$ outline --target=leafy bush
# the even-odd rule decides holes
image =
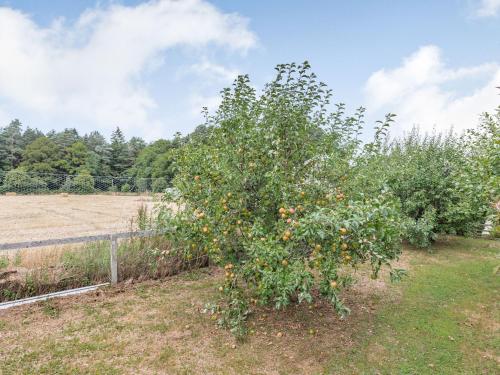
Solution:
[[[150,190],[150,180],[146,178],[137,178],[137,183],[136,181],[137,187],[137,191],[140,192],[146,192]]]
[[[437,235],[434,231],[436,226],[436,212],[434,208],[430,206],[419,219],[407,218],[405,225],[405,231],[404,236],[408,241],[412,245],[422,248],[428,248],[431,244],[437,237]]]
[[[72,178],[70,177],[67,179],[62,188],[63,191],[65,191],[77,194],[89,194],[94,192],[94,186],[95,182],[93,178],[88,172],[84,171]]]
[[[1,192],[14,192],[24,194],[37,193],[46,192],[47,186],[44,181],[37,177],[31,177],[27,172],[20,168],[17,168],[6,173],[3,184],[1,188]]]
[[[500,238],[500,225],[496,225],[492,230],[491,236],[493,237],[491,238],[498,238],[496,239]]]
[[[492,171],[493,153],[489,156],[489,161],[481,164],[480,160],[487,149],[486,145],[494,141],[493,133],[480,132],[484,137],[480,142],[478,133],[474,132],[465,137],[459,137],[451,133],[447,134],[422,135],[415,128],[410,134],[391,143],[387,148],[385,157],[378,159],[378,165],[371,161],[370,168],[378,173],[379,182],[387,182],[390,189],[400,200],[403,214],[409,218],[407,228],[407,240],[418,246],[429,246],[436,238],[436,233],[445,233],[463,235],[477,234],[483,226],[487,216],[491,211],[491,204],[495,194],[491,192],[494,185],[490,177]]]
[[[298,66],[291,64],[277,66],[277,78],[268,84],[259,98],[245,76],[238,77],[232,88],[223,90],[222,103],[215,114],[207,117],[207,136],[199,140],[193,139],[179,151],[177,166],[179,171],[174,181],[176,195],[166,194],[165,201],[175,201],[182,210],[174,210],[164,207],[159,216],[159,224],[175,230],[168,237],[187,260],[208,256],[211,261],[225,268],[225,282],[219,289],[227,298],[221,323],[238,335],[244,335],[244,323],[250,301],[283,309],[292,302],[313,301],[313,288],[318,287],[322,296],[328,299],[342,316],[349,312],[339,298],[339,290],[350,283],[349,268],[365,262],[371,263],[375,278],[382,265],[388,265],[400,255],[400,238],[399,209],[391,195],[383,190],[369,196],[351,198],[344,191],[357,163],[360,146],[358,136],[363,120],[363,108],[353,116],[346,116],[341,104],[333,114],[326,110],[331,94],[324,84],[317,82],[308,64]],[[396,270],[392,275],[396,278],[401,274]]]
[[[168,187],[167,182],[165,178],[157,178],[153,180],[152,185],[152,191],[155,192],[164,192],[167,188]]]
[[[122,185],[120,190],[124,193],[131,192],[132,189],[131,188],[130,184],[126,183]]]
[[[8,267],[10,262],[9,263],[9,258],[6,256],[0,256],[0,270],[4,269]]]
[[[470,201],[472,206],[479,206],[479,213],[485,216],[490,215],[497,218],[498,223],[498,214],[500,210],[500,105],[494,114],[483,113],[479,126],[475,129],[468,130],[466,134],[462,137],[462,146],[467,152],[467,157],[466,162],[463,167],[463,173],[460,177],[458,185],[462,194]],[[484,222],[484,218],[479,219]]]

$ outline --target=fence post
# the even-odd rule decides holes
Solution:
[[[110,235],[110,255],[111,277],[111,284],[116,284],[118,281],[118,274],[117,255],[117,246],[118,248],[117,238],[112,235]]]

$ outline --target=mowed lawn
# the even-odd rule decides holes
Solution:
[[[344,293],[344,299],[353,312],[346,320],[340,320],[326,303],[293,307],[283,313],[257,307],[250,320],[250,335],[244,343],[236,342],[228,332],[217,328],[214,316],[202,312],[205,304],[218,298],[217,287],[222,278],[219,270],[211,268],[184,274],[162,281],[119,286],[89,295],[61,299],[0,312],[0,374],[32,373],[149,374],[485,374],[500,373],[500,329],[499,289],[500,242],[458,238],[441,239],[433,248],[433,253],[407,248],[401,262],[409,272],[409,277],[399,284],[389,284],[385,275],[381,281],[372,281],[360,270],[359,277],[363,282]]]

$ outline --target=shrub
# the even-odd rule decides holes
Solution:
[[[152,191],[155,192],[164,192],[167,188],[167,182],[165,178],[155,178],[152,183]]]
[[[62,188],[62,190],[73,193],[78,194],[89,194],[94,192],[94,186],[95,182],[93,178],[88,172],[84,171],[72,178],[68,177]]]
[[[150,190],[150,180],[146,178],[137,178],[137,183],[136,181],[137,187],[137,191],[140,192],[146,192]]]
[[[436,212],[434,208],[430,206],[419,219],[407,218],[405,225],[405,229],[404,238],[411,244],[417,247],[424,248],[428,248],[431,244],[437,237],[436,233],[434,232],[436,228]]]
[[[496,238],[496,239],[500,238],[500,225],[496,225],[492,230],[491,236],[493,237],[491,238]]]
[[[480,125],[475,129],[468,130],[461,140],[462,148],[466,150],[467,157],[457,180],[457,187],[462,195],[464,201],[468,203],[467,207],[477,218],[476,228],[473,228],[474,232],[479,231],[486,218],[490,216],[498,218],[500,194],[500,105],[493,114],[484,113],[481,117]]]
[[[126,183],[122,185],[120,190],[124,193],[131,192],[132,189],[131,188],[130,184]]]
[[[2,188],[2,192],[14,192],[23,194],[38,193],[46,191],[47,187],[44,181],[39,178],[35,177],[31,177],[27,172],[20,168],[17,168],[6,173],[3,184]]]
[[[259,98],[245,76],[238,77],[232,88],[223,90],[222,103],[215,114],[207,117],[207,136],[199,140],[193,139],[179,151],[177,162],[178,174],[174,180],[175,194],[167,194],[165,200],[175,202],[184,209],[174,210],[164,207],[159,213],[159,224],[175,230],[168,237],[186,259],[195,259],[208,256],[212,262],[225,267],[225,281],[219,288],[226,298],[220,323],[237,335],[245,334],[244,323],[250,301],[282,309],[293,302],[313,301],[312,289],[318,287],[321,295],[329,300],[341,316],[349,313],[339,297],[339,291],[350,283],[349,268],[365,262],[370,263],[376,278],[382,265],[388,265],[400,255],[400,229],[397,204],[389,193],[381,191],[371,196],[349,197],[344,190],[355,169],[360,146],[357,136],[363,120],[363,108],[353,116],[344,116],[344,108],[341,104],[333,114],[326,110],[331,94],[324,84],[317,82],[308,64],[298,66],[291,64],[277,66],[277,78],[268,84]],[[396,278],[402,274],[394,269],[392,275]]]
[[[407,217],[407,237],[410,242],[418,246],[428,246],[437,238],[436,233],[445,233],[463,235],[477,234],[482,227],[489,212],[493,197],[490,192],[492,184],[488,178],[493,169],[491,165],[481,166],[474,153],[482,154],[486,147],[473,145],[478,139],[456,136],[452,133],[447,134],[421,135],[415,128],[410,134],[391,143],[386,150],[386,157],[379,159],[379,166],[370,165],[379,175],[380,181],[386,181],[390,189],[400,200],[403,214]],[[486,138],[492,141],[493,137],[489,134]]]
[[[0,256],[0,270],[4,269],[8,267],[10,262],[9,263],[9,258],[6,256]]]

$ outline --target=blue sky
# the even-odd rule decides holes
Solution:
[[[319,77],[333,89],[335,101],[345,102],[352,110],[361,105],[368,107],[367,134],[375,121],[388,112],[399,114],[391,132],[397,135],[417,124],[425,130],[454,128],[458,130],[474,126],[480,113],[493,110],[500,102],[495,86],[500,86],[500,0],[380,1],[208,1],[198,0],[168,1],[132,1],[0,0],[0,126],[15,118],[44,130],[75,127],[82,133],[97,129],[108,135],[115,125],[123,127],[127,136],[138,135],[151,140],[158,137],[169,137],[177,131],[187,133],[200,123],[199,111],[204,104],[213,109],[217,104],[218,92],[240,73],[248,73],[257,88],[273,77],[273,67],[278,63],[308,60]]]

